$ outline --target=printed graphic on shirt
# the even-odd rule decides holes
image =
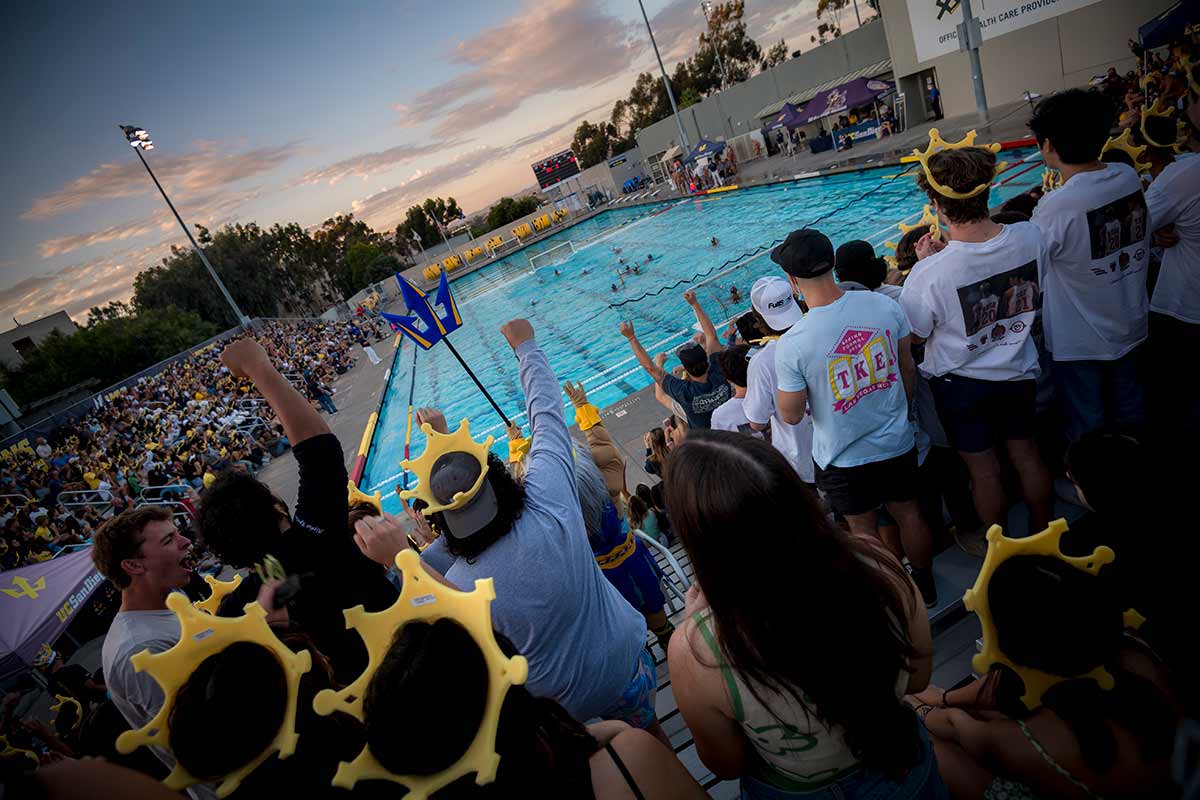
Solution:
[[[886,329],[846,327],[836,346],[829,352],[828,373],[835,400],[833,409],[845,415],[865,397],[877,391],[890,388],[899,381],[892,331]]]
[[[1041,304],[1041,295],[1037,281],[1038,273],[1036,259],[1021,266],[993,275],[985,280],[959,287],[957,291],[967,337],[970,341],[968,348],[1003,339],[1009,328],[1003,321],[1037,310]],[[1013,332],[1021,332],[1027,323],[1019,320],[1011,324]],[[983,335],[976,339],[977,334]]]
[[[1087,212],[1092,259],[1102,259],[1114,254],[1126,247],[1143,241],[1146,235],[1148,213],[1143,193],[1138,190],[1105,205]],[[1128,269],[1129,259],[1127,255],[1120,264],[1114,257],[1112,271]],[[1092,270],[1103,275],[1104,270]]]

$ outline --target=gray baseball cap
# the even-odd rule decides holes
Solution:
[[[448,452],[438,458],[430,471],[430,491],[440,503],[450,503],[456,494],[469,491],[480,477],[481,467],[475,456],[465,452]],[[465,539],[478,532],[495,518],[498,512],[498,503],[493,489],[485,476],[478,491],[466,504],[457,509],[441,511],[450,535],[457,539]]]

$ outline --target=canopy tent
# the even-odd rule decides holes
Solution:
[[[1186,29],[1189,24],[1200,21],[1200,0],[1181,0],[1141,26],[1138,32],[1140,42],[1146,49],[1154,49],[1167,45],[1176,40],[1183,38]]]
[[[91,547],[43,562],[0,573],[0,682],[30,667],[44,644],[51,647],[89,597],[105,580],[96,569],[91,559]]]
[[[665,151],[660,158],[661,162],[668,163],[675,159],[682,157],[684,151],[680,145],[674,145]]]
[[[831,115],[839,114],[853,108],[868,104],[880,96],[894,90],[894,83],[877,79],[857,78],[848,82],[819,93],[805,107],[802,123],[810,123]]]
[[[696,146],[688,156],[686,161],[692,162],[699,158],[710,156],[719,153],[725,149],[726,145],[724,141],[714,141],[701,138]]]
[[[779,113],[764,126],[764,130],[772,131],[782,127],[793,128],[805,124],[803,113],[798,107],[791,103],[785,103]]]

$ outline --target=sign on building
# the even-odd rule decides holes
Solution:
[[[1093,4],[1100,0],[972,0],[972,10],[981,25],[983,41],[988,40]],[[907,0],[917,59],[921,63],[959,49],[957,26],[963,21],[960,0]]]

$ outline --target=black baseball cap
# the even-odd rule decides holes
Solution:
[[[835,258],[834,249],[830,240],[822,233],[814,229],[800,229],[789,233],[786,239],[771,251],[771,260],[777,264],[788,274],[801,279],[816,278],[833,269]]]
[[[695,342],[689,342],[677,349],[676,354],[680,361],[688,372],[693,375],[701,374],[707,369],[708,357],[703,347]]]
[[[468,492],[475,484],[483,468],[474,456],[465,452],[447,452],[437,459],[430,471],[430,490],[439,503],[451,503],[456,494]],[[441,511],[442,517],[451,535],[457,539],[466,538],[478,532],[496,517],[498,510],[498,502],[489,481],[485,477],[478,491],[465,505],[457,509]]]

